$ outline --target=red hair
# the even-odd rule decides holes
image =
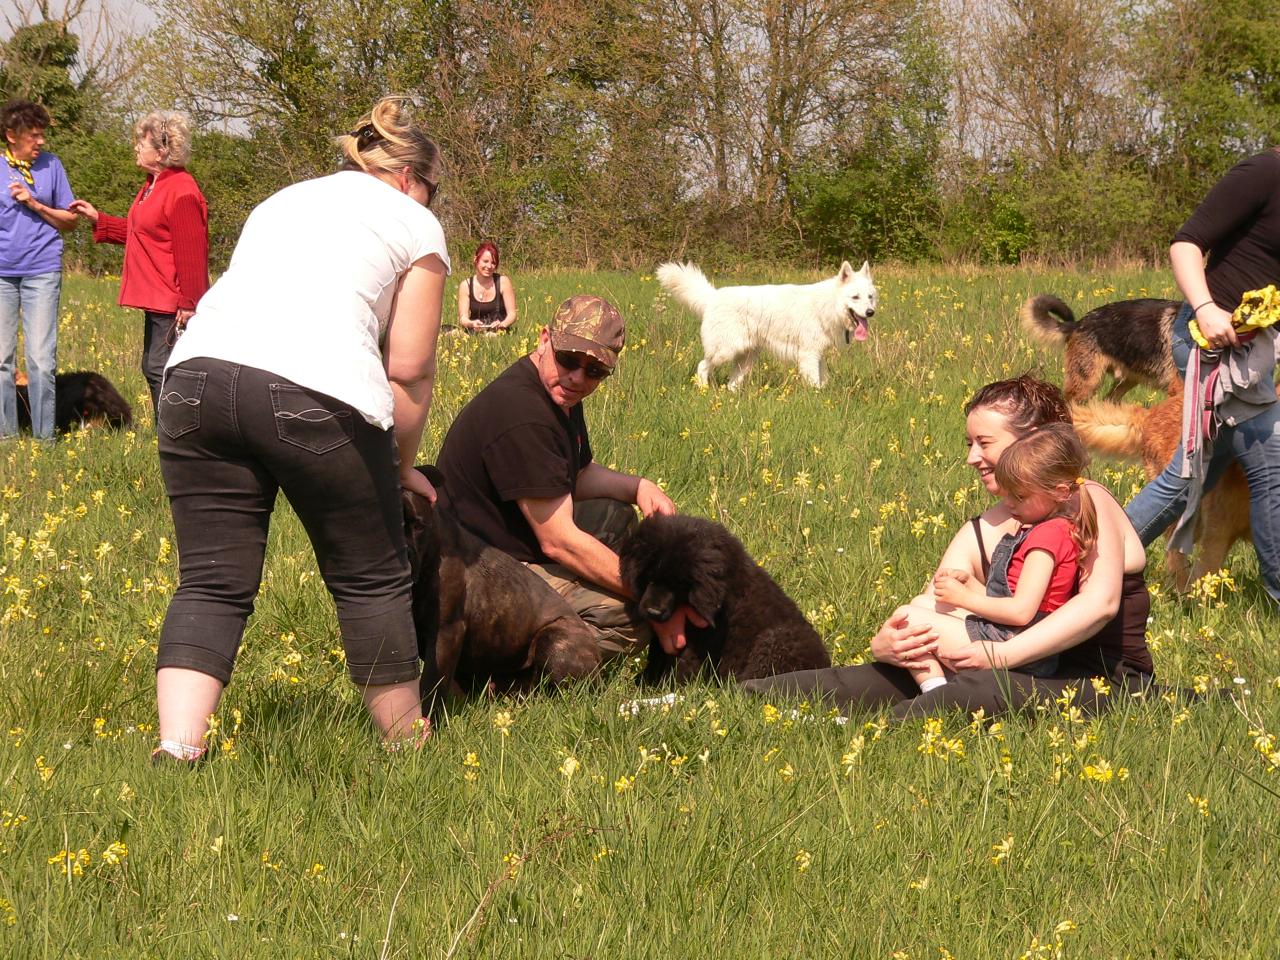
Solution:
[[[492,241],[483,241],[476,249],[473,261],[473,266],[477,265],[482,256],[487,252],[493,257],[495,271],[499,264],[500,258],[498,248]]]

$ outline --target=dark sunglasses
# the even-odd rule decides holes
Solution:
[[[598,380],[603,380],[612,374],[612,369],[599,361],[570,351],[556,350],[554,354],[555,362],[567,371],[572,372],[582,368],[589,379]]]
[[[429,209],[439,189],[439,184],[424,180],[423,181],[427,189],[427,200],[424,206]]]

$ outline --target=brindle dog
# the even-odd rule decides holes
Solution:
[[[403,497],[406,538],[414,577],[413,614],[424,666],[421,684],[423,703],[437,710],[444,700],[488,687],[503,691],[527,691],[545,679],[555,686],[597,673],[603,660],[589,628],[548,584],[506,553],[484,543],[462,527],[447,511],[438,510],[423,497],[405,490]],[[439,489],[445,480],[435,467],[417,467]]]

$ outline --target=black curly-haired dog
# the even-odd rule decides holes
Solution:
[[[600,669],[602,658],[591,631],[570,606],[546,582],[508,554],[485,543],[460,526],[447,511],[438,510],[421,495],[403,491],[405,531],[413,575],[413,615],[423,666],[421,693],[425,705],[434,709],[443,701],[493,684],[496,689],[516,692],[532,688],[544,679],[554,685],[590,676]],[[445,479],[434,466],[417,467],[438,489]]]
[[[57,373],[55,380],[55,430],[61,434],[89,424],[101,423],[115,429],[121,429],[132,425],[131,408],[110,381],[99,373],[88,371]],[[31,420],[28,382],[24,374],[16,376],[17,409],[19,430],[31,431]]]
[[[831,666],[830,655],[822,640],[792,600],[749,555],[740,541],[721,525],[706,519],[683,515],[668,516],[654,515],[640,522],[620,550],[622,578],[637,599],[640,612],[650,620],[664,621],[686,603],[708,623],[704,629],[688,624],[685,648],[675,657],[664,652],[656,639],[651,642],[643,682],[658,683],[674,670],[676,682],[687,682],[707,667],[717,676],[741,681],[786,672]]]

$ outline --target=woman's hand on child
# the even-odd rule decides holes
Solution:
[[[956,672],[967,670],[994,669],[997,665],[991,657],[991,648],[993,644],[974,642],[950,648],[945,651],[940,651],[938,655],[939,659],[949,669]]]
[[[913,624],[904,610],[899,608],[883,625],[871,642],[872,653],[877,661],[900,667],[907,667],[932,654],[936,650],[938,637],[936,629],[926,621]]]

